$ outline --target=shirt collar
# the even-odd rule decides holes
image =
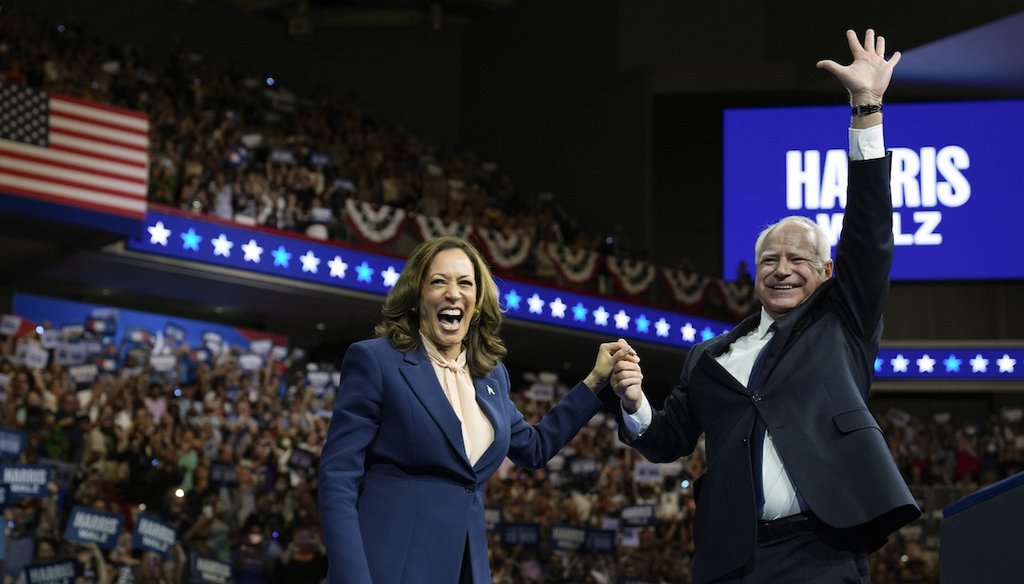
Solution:
[[[761,308],[760,321],[758,327],[755,332],[758,339],[764,339],[771,331],[772,327],[776,321],[767,312],[764,307]]]

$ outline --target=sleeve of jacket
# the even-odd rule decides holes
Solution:
[[[341,369],[341,379],[326,440],[321,456],[318,499],[325,545],[329,560],[329,581],[333,583],[372,583],[358,521],[357,500],[364,470],[364,461],[368,447],[376,436],[380,417],[382,396],[382,379],[380,366],[373,352],[364,345],[356,342],[347,350]]]
[[[840,240],[836,248],[835,277],[843,299],[839,309],[844,310],[843,320],[859,338],[870,341],[880,334],[880,326],[889,291],[889,280],[893,254],[892,211],[890,180],[891,154],[883,158],[850,162],[848,197]]]
[[[538,424],[532,425],[528,423],[505,392],[510,419],[511,436],[508,457],[519,466],[530,469],[537,469],[546,464],[602,407],[601,400],[581,381],[561,399],[559,403],[546,414]],[[509,384],[508,374],[503,364],[498,364],[501,371],[500,377],[507,388]]]

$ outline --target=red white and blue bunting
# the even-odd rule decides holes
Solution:
[[[705,276],[691,272],[684,272],[676,269],[666,268],[662,268],[661,272],[664,280],[675,301],[690,306],[698,304],[702,301],[704,292]]]
[[[529,256],[532,249],[532,239],[517,233],[504,233],[500,231],[482,228],[476,229],[479,240],[483,243],[483,250],[494,266],[504,269],[513,269],[524,263]]]
[[[646,261],[629,258],[620,258],[613,256],[607,256],[607,266],[609,271],[624,292],[631,295],[636,295],[646,292],[656,276],[656,269]]]
[[[596,270],[601,253],[594,251],[569,248],[552,242],[543,242],[540,249],[551,261],[557,272],[567,281],[574,284],[582,284],[591,280]]]
[[[404,209],[383,205],[377,205],[348,198],[345,203],[345,216],[349,225],[359,237],[370,243],[377,244],[383,244],[391,242],[399,236],[408,214]]]
[[[444,236],[454,236],[466,240],[474,233],[474,228],[472,225],[462,224],[456,221],[452,221],[448,222],[441,218],[433,216],[428,216],[416,213],[412,213],[413,221],[416,227],[420,237],[424,241],[437,237]]]

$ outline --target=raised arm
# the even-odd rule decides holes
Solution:
[[[871,28],[865,32],[863,45],[853,30],[848,30],[846,33],[853,60],[850,65],[840,65],[832,60],[822,60],[817,63],[817,67],[829,71],[839,79],[850,95],[851,106],[861,106],[882,105],[883,96],[889,85],[894,68],[901,58],[901,52],[895,52],[889,60],[885,59],[885,39],[881,36],[876,36]],[[881,123],[881,110],[876,113],[863,116],[853,116],[852,128],[867,128]]]

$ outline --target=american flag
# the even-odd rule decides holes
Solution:
[[[0,192],[142,220],[145,216],[148,172],[148,118],[141,113],[44,92],[26,87],[0,83]]]

